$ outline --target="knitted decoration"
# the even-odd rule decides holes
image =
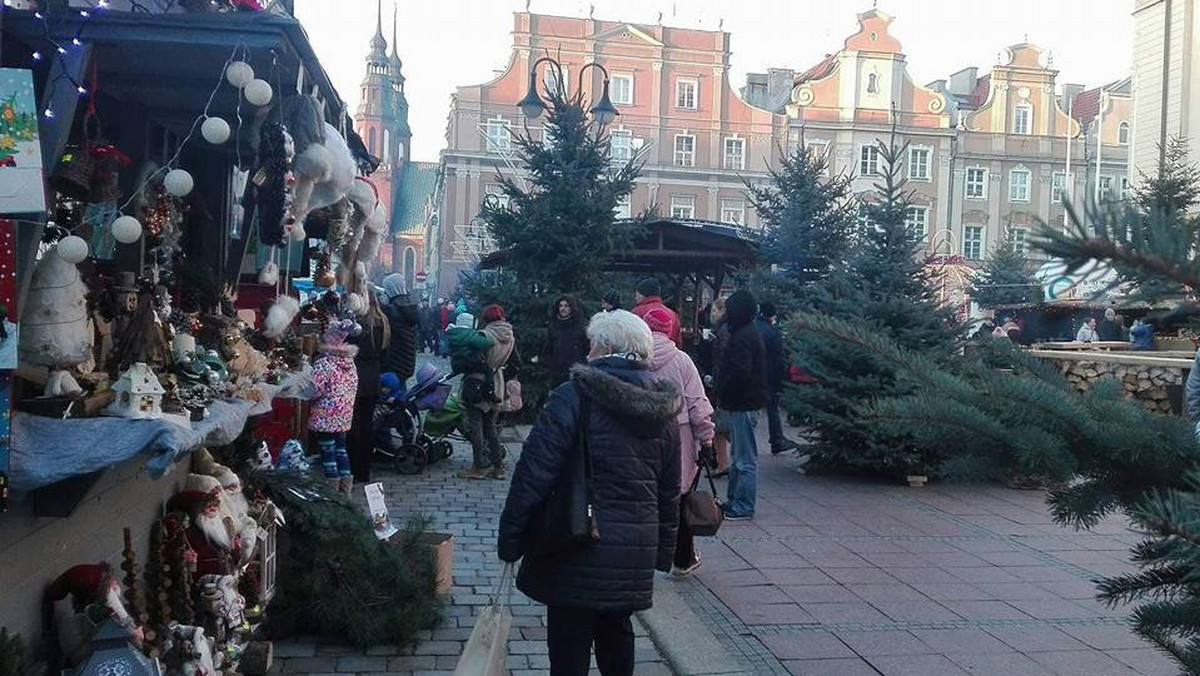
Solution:
[[[282,246],[285,240],[285,228],[294,222],[291,212],[295,179],[291,169],[295,151],[291,137],[285,126],[277,122],[264,124],[260,136],[259,154],[260,166],[253,179],[257,192],[259,215],[259,240],[267,246]]]

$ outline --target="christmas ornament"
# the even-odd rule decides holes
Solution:
[[[260,107],[265,106],[271,102],[273,95],[273,91],[269,83],[261,79],[253,79],[243,87],[243,92],[246,99],[250,104]]]
[[[205,119],[201,126],[201,133],[203,138],[208,142],[215,145],[219,145],[224,143],[231,137],[231,130],[229,124],[223,119],[219,117],[210,117]]]
[[[163,184],[169,194],[178,197],[182,197],[188,195],[192,190],[194,186],[194,180],[188,171],[181,169],[173,169],[167,173],[163,181]]]
[[[285,240],[285,227],[295,222],[290,212],[293,200],[293,187],[295,179],[291,169],[294,155],[294,146],[290,133],[282,123],[273,122],[263,125],[259,146],[260,166],[252,180],[256,187],[259,212],[259,239],[266,246],[281,246]]]
[[[279,281],[279,266],[273,261],[268,261],[259,272],[258,283],[269,286],[273,286]]]
[[[116,219],[112,224],[111,229],[113,237],[119,242],[127,244],[137,241],[142,236],[142,225],[137,219],[131,216],[125,215]]]
[[[69,235],[58,242],[57,251],[58,255],[65,261],[73,265],[80,263],[87,258],[88,252],[88,246],[86,241],[80,237],[73,235]]]
[[[121,168],[131,166],[134,161],[106,140],[101,138],[87,146],[87,152],[92,156],[92,167],[90,201],[102,203],[119,201],[122,195],[119,186],[119,173]]]
[[[82,364],[91,358],[92,347],[86,303],[87,289],[77,268],[57,253],[58,244],[50,248],[34,269],[28,294],[22,307],[18,348],[21,363],[48,367],[51,372],[46,388],[46,396],[60,396],[83,391],[66,369]]]
[[[250,82],[254,81],[255,75],[252,67],[247,63],[243,61],[234,61],[227,67],[225,75],[228,82],[233,86],[239,89],[245,88]]]
[[[132,419],[155,419],[162,416],[161,403],[165,391],[157,377],[148,365],[140,361],[131,365],[112,386],[112,390],[117,393],[117,399],[107,409],[108,413]]]

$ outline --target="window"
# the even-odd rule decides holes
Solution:
[[[1118,143],[1122,145],[1128,145],[1130,140],[1130,126],[1128,122],[1121,122],[1118,127]]]
[[[1026,255],[1029,253],[1029,245],[1028,241],[1029,233],[1029,229],[1025,227],[1014,227],[1011,231],[1011,236],[1014,250]]]
[[[745,168],[745,140],[740,138],[725,138],[724,143],[723,168],[728,169],[741,170]]]
[[[1110,176],[1101,176],[1099,182],[1099,188],[1098,201],[1101,203],[1111,201],[1112,197],[1112,188],[1113,178]]]
[[[987,199],[987,190],[988,172],[986,168],[976,167],[969,167],[966,173],[966,180],[965,197],[969,199]]]
[[[908,178],[915,180],[930,180],[930,170],[929,161],[931,152],[929,148],[921,147],[911,147],[909,151]]]
[[[697,109],[697,100],[698,80],[693,80],[680,79],[676,81],[676,108],[680,109],[691,110]]]
[[[1120,199],[1124,201],[1129,199],[1131,194],[1131,185],[1128,177],[1122,176],[1120,180]]]
[[[720,220],[725,223],[731,223],[740,225],[744,225],[745,215],[745,201],[742,199],[722,199],[720,202]]]
[[[631,204],[631,195],[626,195],[618,199],[613,213],[615,218],[622,219],[627,219],[632,217]]]
[[[968,259],[974,260],[978,260],[982,259],[984,227],[980,225],[968,225],[964,227],[963,246],[963,256]]]
[[[619,165],[623,165],[629,162],[633,157],[633,141],[632,132],[625,130],[612,130],[609,136],[611,160],[613,164]]]
[[[691,135],[682,134],[675,136],[674,153],[674,162],[675,166],[690,167],[695,165],[695,137]]]
[[[695,217],[695,197],[687,194],[682,196],[672,196],[671,201],[671,217],[678,219],[691,219]]]
[[[909,206],[906,211],[905,223],[914,237],[923,241],[926,237],[928,233],[928,207],[922,206]]]
[[[1062,203],[1064,193],[1066,184],[1066,174],[1063,172],[1054,172],[1052,180],[1051,200],[1053,205],[1057,205]]]
[[[620,105],[633,105],[633,75],[626,75],[618,74],[612,76],[610,80],[610,96],[613,103]]]
[[[1030,184],[1031,174],[1029,170],[1025,169],[1013,169],[1010,173],[1009,185],[1010,189],[1009,200],[1013,202],[1026,202],[1030,201]]]
[[[878,93],[878,76],[873,73],[868,75],[867,92],[873,94]]]
[[[485,126],[485,133],[487,141],[487,151],[490,153],[501,153],[511,151],[511,138],[510,125],[509,121],[501,119],[488,120]]]
[[[566,87],[569,82],[569,69],[564,65],[561,70],[562,81],[559,80],[560,71],[551,64],[544,72],[543,79],[543,84],[547,92],[556,92],[564,97],[567,93]]]
[[[879,151],[878,147],[871,145],[861,147],[860,158],[860,167],[859,174],[863,176],[873,176],[878,175],[879,159]]]
[[[1018,104],[1015,108],[1013,131],[1014,133],[1027,135],[1032,133],[1032,107],[1028,104]]]
[[[511,199],[508,195],[504,194],[502,187],[498,184],[487,184],[485,187],[485,201],[493,201],[500,209],[507,209],[510,207]]]
[[[789,154],[792,154],[801,147],[801,142],[803,138],[803,133],[801,128],[789,128],[787,132],[787,150]]]
[[[370,154],[374,156],[378,156],[377,147],[377,136],[376,129],[372,127],[368,131],[368,146]]]
[[[823,174],[828,175],[832,170],[832,157],[829,156],[829,141],[817,139],[806,142],[806,147],[814,160],[819,159],[825,162]]]

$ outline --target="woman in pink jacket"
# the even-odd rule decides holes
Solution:
[[[701,470],[699,463],[701,458],[715,466],[715,453],[712,447],[715,430],[712,418],[714,409],[707,398],[701,377],[691,358],[676,346],[669,336],[676,321],[672,313],[664,308],[650,308],[643,317],[653,334],[654,348],[649,368],[658,377],[673,384],[683,395],[683,404],[676,418],[681,442],[681,495],[690,491]],[[681,511],[674,565],[671,573],[680,576],[688,575],[700,565],[700,556],[694,545],[694,537],[684,521]]]

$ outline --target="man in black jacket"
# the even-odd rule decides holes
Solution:
[[[766,355],[763,338],[754,322],[757,306],[755,299],[748,291],[740,290],[731,295],[726,302],[726,323],[730,334],[717,368],[715,389],[723,410],[727,412],[731,441],[732,462],[729,475],[728,500],[724,510],[726,518],[732,520],[748,519],[753,516],[756,504],[757,446],[755,436],[757,412],[767,404]]]
[[[755,323],[763,339],[765,352],[767,395],[766,411],[767,415],[771,454],[776,455],[797,448],[795,443],[787,439],[784,435],[779,408],[780,398],[787,366],[785,361],[782,335],[776,325],[777,313],[773,303],[764,302],[760,304],[759,315]]]

